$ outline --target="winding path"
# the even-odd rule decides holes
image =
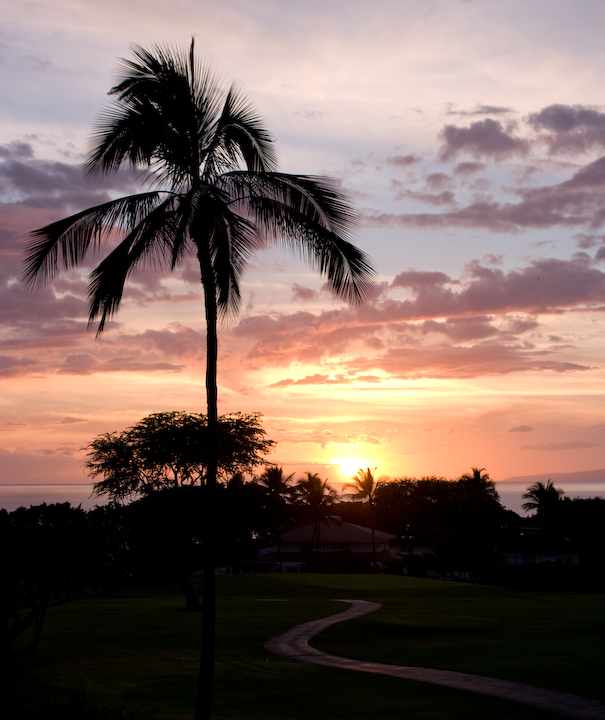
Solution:
[[[530,705],[581,720],[605,720],[605,703],[568,694],[515,682],[458,672],[417,667],[393,665],[343,658],[320,651],[308,645],[310,639],[331,625],[367,614],[380,608],[382,604],[358,600],[337,600],[351,604],[349,608],[335,615],[298,625],[265,643],[265,648],[278,655],[305,662],[344,669],[387,675],[412,680],[431,683],[498,697]]]

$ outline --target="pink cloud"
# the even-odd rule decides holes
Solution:
[[[83,472],[81,456],[72,449],[63,447],[53,448],[33,449],[20,447],[15,450],[0,448],[0,460],[4,478],[10,478],[12,482],[26,484],[49,483],[81,483],[86,481],[86,477]]]
[[[107,361],[101,362],[89,353],[76,353],[68,355],[57,371],[60,374],[88,375],[96,373],[115,372],[181,372],[185,366],[162,362],[143,362],[138,358],[131,356],[117,357]]]
[[[364,376],[357,376],[357,377],[340,374],[333,376],[316,373],[297,380],[290,378],[284,379],[270,385],[271,388],[277,388],[291,386],[328,385],[335,385],[350,384],[355,381],[376,382],[380,382],[380,379],[375,376],[368,375]]]
[[[520,426],[515,426],[510,428],[505,432],[507,433],[524,433],[531,432],[535,429],[531,426],[525,425],[518,425]]]
[[[4,355],[0,355],[0,378],[10,378],[28,374],[33,370],[37,369],[40,361],[34,358],[24,357],[16,357]]]
[[[545,359],[547,353],[521,344],[514,345],[491,341],[468,347],[444,343],[423,348],[407,347],[391,348],[382,356],[375,358],[358,358],[346,364],[349,370],[379,369],[394,377],[409,378],[450,378],[465,379],[488,375],[505,375],[517,372],[533,371],[574,372],[590,369],[577,363]]]
[[[560,353],[572,348],[567,344],[546,345],[538,335],[539,346],[522,337],[539,332],[539,314],[564,312],[576,308],[605,308],[605,273],[592,266],[589,257],[579,254],[570,260],[546,259],[535,261],[525,268],[506,272],[499,268],[486,267],[475,261],[468,264],[466,281],[455,280],[443,272],[408,270],[396,275],[391,287],[409,290],[411,297],[397,301],[384,295],[357,308],[342,308],[316,314],[299,312],[290,314],[248,316],[230,332],[229,346],[237,349],[237,356],[249,367],[280,367],[295,362],[318,362],[336,356],[347,377],[381,370],[395,376],[463,377],[528,371],[575,372],[589,369],[586,364],[559,357]],[[288,378],[275,383],[276,388],[299,384],[326,384],[340,377],[330,374],[318,373],[298,381]]]
[[[325,449],[330,445],[349,445],[366,444],[380,446],[387,444],[385,439],[362,432],[349,431],[345,432],[337,430],[323,429],[319,430],[315,428],[288,429],[284,428],[280,430],[280,442],[289,443],[308,443],[317,444],[321,449]]]
[[[520,450],[530,450],[552,452],[566,451],[571,450],[588,449],[601,446],[599,443],[580,441],[573,442],[566,442],[531,445],[522,445]]]
[[[205,357],[206,345],[206,333],[202,333],[175,321],[162,330],[147,330],[141,333],[135,334],[122,333],[116,337],[105,337],[105,344],[118,347],[139,348],[148,351],[156,351],[165,357],[189,359],[199,359]]]

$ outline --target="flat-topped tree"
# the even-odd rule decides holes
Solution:
[[[94,478],[103,477],[94,483],[93,494],[106,495],[111,499],[119,501],[151,493],[158,490],[189,485],[206,485],[208,457],[212,450],[216,458],[217,475],[223,482],[235,473],[251,473],[255,467],[265,462],[265,456],[275,445],[262,427],[260,414],[232,413],[218,417],[218,425],[213,445],[209,444],[209,432],[207,415],[172,411],[153,414],[121,432],[105,433],[94,438],[85,448],[88,452],[85,467],[89,475]]]
[[[123,238],[90,275],[90,324],[99,321],[98,333],[119,307],[127,279],[148,263],[173,270],[191,256],[197,257],[203,291],[207,335],[206,386],[208,428],[211,439],[217,428],[217,321],[238,311],[242,273],[254,251],[271,243],[282,243],[299,253],[329,280],[336,295],[350,302],[360,302],[373,283],[374,274],[368,259],[349,239],[355,213],[344,195],[326,178],[278,173],[273,140],[247,98],[234,85],[226,91],[208,66],[195,57],[193,40],[188,49],[155,44],[150,51],[133,45],[133,60],[120,60],[118,83],[109,91],[114,100],[101,117],[91,142],[85,167],[88,175],[115,172],[124,167],[147,173],[148,191],[100,204],[33,232],[27,248],[24,276],[27,283],[50,282],[62,271],[76,268],[89,252],[116,231]],[[214,558],[211,545],[214,530],[208,526],[203,591],[204,616],[201,679],[196,718],[210,718],[214,656]],[[211,495],[216,483],[216,458],[210,452],[206,480]]]

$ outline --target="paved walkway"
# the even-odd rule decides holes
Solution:
[[[605,703],[568,694],[515,682],[458,672],[407,666],[401,666],[354,660],[328,654],[309,646],[308,641],[317,634],[333,624],[361,616],[379,609],[382,604],[357,600],[338,600],[352,605],[344,611],[329,617],[299,625],[266,642],[264,647],[275,654],[306,662],[345,669],[393,676],[405,679],[431,683],[494,696],[530,705],[581,720],[605,720]]]

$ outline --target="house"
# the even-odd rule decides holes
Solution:
[[[299,571],[305,566],[314,567],[357,560],[372,563],[372,529],[343,521],[335,517],[330,517],[322,521],[287,531],[281,534],[279,544],[261,551],[254,563],[255,568],[260,572]],[[389,545],[397,536],[375,529],[374,537],[377,562],[382,562],[389,551]]]

